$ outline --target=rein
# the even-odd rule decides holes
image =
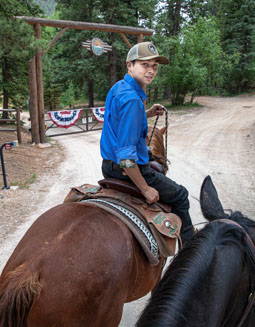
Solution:
[[[166,128],[165,143],[165,163],[167,167],[169,163],[169,160],[167,158],[167,146],[168,130],[168,112],[166,108],[164,106],[163,108],[165,112],[165,124]],[[159,117],[159,115],[158,113],[153,127],[153,129],[148,143],[148,147],[149,147],[155,130]]]
[[[253,291],[249,294],[248,303],[240,320],[237,326],[237,327],[241,327],[244,325],[245,321],[249,314],[255,302],[255,292]],[[220,219],[219,222],[235,225],[245,232],[245,235],[252,248],[253,256],[255,259],[255,246],[249,235],[241,225],[236,222],[229,219]]]

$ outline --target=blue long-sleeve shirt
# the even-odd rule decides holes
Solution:
[[[130,75],[126,74],[123,80],[118,82],[112,87],[107,96],[105,105],[104,122],[100,143],[101,153],[102,157],[105,159],[111,160],[119,164],[121,159],[134,159],[137,164],[147,164],[149,160],[146,139],[148,128],[147,123],[147,119],[143,102],[146,96],[140,85]]]

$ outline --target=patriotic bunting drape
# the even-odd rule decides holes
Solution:
[[[68,128],[74,125],[81,116],[82,110],[84,109],[74,109],[74,110],[54,111],[52,111],[48,112],[49,116],[53,123],[59,127],[64,128]],[[94,107],[96,108],[91,108],[93,115],[98,122],[103,123],[104,121],[104,112],[105,108],[103,107]]]
[[[96,108],[91,108],[92,112],[94,116],[98,122],[103,123],[104,121],[104,115],[105,107],[94,107]]]
[[[76,121],[80,118],[82,110],[80,109],[76,109],[74,110],[54,111],[48,112],[49,115],[53,123],[62,128],[68,128],[74,125],[75,125]]]

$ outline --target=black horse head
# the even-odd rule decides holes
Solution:
[[[255,226],[255,222],[245,217],[239,212],[234,212],[229,215],[225,213],[211,179],[208,175],[204,180],[201,190],[200,199],[202,212],[209,222],[190,242],[179,251],[169,266],[137,323],[137,327],[209,327],[223,326],[228,327],[238,327],[247,306],[250,294],[255,292],[255,268],[254,247],[248,239],[246,232],[252,237]],[[253,306],[246,318],[242,327],[251,327],[255,325],[255,310]],[[225,218],[237,222],[233,224],[225,222]]]

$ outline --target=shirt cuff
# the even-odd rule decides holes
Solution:
[[[138,160],[136,146],[128,146],[120,149],[116,152],[117,162],[117,164],[120,164],[120,159],[134,159],[136,161]]]

